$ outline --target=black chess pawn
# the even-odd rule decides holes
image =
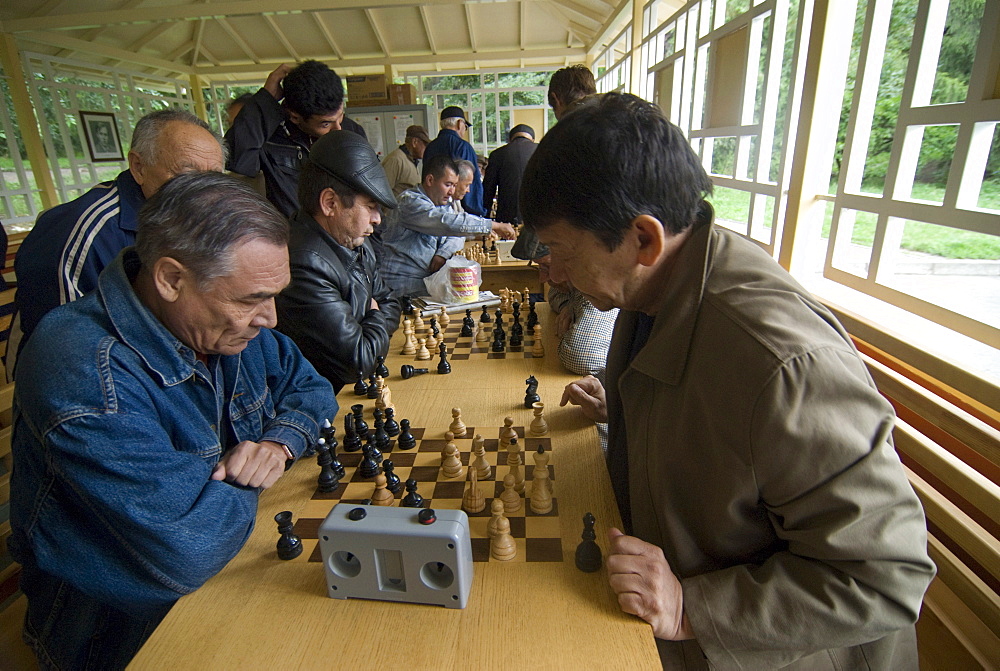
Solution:
[[[394,472],[394,465],[392,461],[388,459],[385,459],[382,464],[383,472],[386,478],[386,486],[395,496],[399,495],[403,488],[403,483],[399,477]]]
[[[372,452],[373,446],[370,442],[363,447],[363,458],[359,465],[358,470],[359,475],[363,478],[368,479],[374,478],[378,474],[380,469],[378,463],[373,457]]]
[[[378,396],[378,389],[377,387],[375,374],[374,372],[368,377],[368,382],[367,399],[376,399]]]
[[[474,327],[475,323],[471,313],[471,309],[465,309],[465,316],[463,319],[463,323],[468,323]]]
[[[347,414],[345,417],[345,433],[343,441],[343,450],[346,452],[355,452],[361,449],[362,445],[362,441],[355,427],[355,419],[353,414]]]
[[[361,404],[354,404],[351,408],[353,414],[355,426],[355,431],[362,440],[367,437],[369,427],[363,416],[364,406]]]
[[[502,312],[499,307],[498,307],[495,312],[495,324],[500,325],[502,325]]]
[[[447,357],[447,345],[443,342],[439,344],[440,361],[437,368],[438,374],[447,374],[451,373],[452,369]]]
[[[533,330],[534,326],[538,323],[538,318],[537,314],[535,310],[535,301],[529,301],[529,311],[526,322],[526,325],[529,330]]]
[[[489,314],[487,306],[483,305],[482,308],[482,313],[480,317],[480,322],[485,324],[486,323],[491,323],[492,319]]]
[[[429,372],[427,368],[416,368],[409,364],[403,364],[401,367],[401,375],[404,380],[409,379],[414,376],[421,375]]]
[[[463,320],[463,325],[460,333],[460,337],[471,337],[474,333],[474,329],[475,323],[470,314],[471,310],[466,310],[467,315]]]
[[[502,336],[502,331],[499,329],[494,329],[494,338],[492,342],[491,349],[492,352],[505,352],[505,342]]]
[[[391,442],[388,432],[385,430],[384,421],[380,416],[375,419],[374,425],[375,429],[373,439],[374,443],[379,450],[387,450]]]
[[[357,374],[357,381],[354,386],[354,391],[355,395],[362,396],[366,396],[368,391],[368,386],[365,381],[363,372],[359,371]]]
[[[376,361],[375,374],[384,378],[389,378],[389,371],[385,364],[385,356],[377,356]]]
[[[515,318],[519,318],[520,312],[520,302],[514,301],[512,304],[512,312]]]
[[[513,316],[512,323],[510,329],[512,335],[516,334],[519,338],[523,336],[523,328],[521,324],[519,315],[516,312]]]
[[[332,467],[332,458],[329,446],[326,443],[325,439],[320,438],[317,443],[317,462],[320,466],[321,470],[317,480],[318,490],[323,493],[328,493],[333,491],[339,485],[339,481]]]
[[[383,455],[379,447],[375,441],[374,432],[369,436],[365,447],[370,453],[373,460],[379,464],[383,461]]]
[[[397,439],[397,444],[401,450],[406,450],[413,449],[416,445],[416,440],[410,430],[410,423],[408,419],[402,419],[400,423],[401,432]]]
[[[400,428],[398,423],[394,417],[394,409],[388,406],[385,411],[385,417],[384,428],[389,437],[394,437],[400,434]]]
[[[588,512],[583,516],[584,528],[581,536],[583,540],[578,546],[575,553],[575,563],[577,568],[584,572],[596,572],[601,568],[602,562],[602,556],[601,549],[595,541],[596,535],[594,529],[595,519],[593,515]]]
[[[422,496],[417,492],[418,484],[416,480],[411,478],[406,481],[405,486],[407,493],[400,502],[400,507],[405,507],[418,508],[422,507],[424,500]]]
[[[302,543],[299,537],[293,533],[292,513],[289,511],[284,511],[277,514],[274,518],[278,525],[278,530],[281,535],[277,543],[277,552],[279,559],[286,560],[290,560],[298,557],[301,553],[303,548]]]

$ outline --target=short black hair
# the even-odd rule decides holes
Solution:
[[[314,215],[319,211],[320,196],[325,189],[330,188],[336,193],[345,209],[353,207],[358,193],[344,182],[317,165],[314,161],[308,159],[302,164],[299,176],[298,195],[300,206],[307,214]]]
[[[283,102],[286,107],[306,119],[314,115],[330,115],[342,108],[344,99],[344,88],[341,78],[325,64],[314,60],[306,60],[291,71],[282,81],[284,96]]]
[[[423,161],[422,173],[421,177],[422,181],[429,174],[433,175],[435,179],[439,179],[443,177],[448,169],[452,170],[457,176],[459,173],[459,168],[455,160],[449,156],[444,154],[439,154],[434,156],[429,160]]]
[[[678,234],[696,222],[704,197],[712,191],[712,184],[701,163],[680,130],[668,120],[658,107],[630,94],[609,93],[578,109],[555,125],[544,137],[526,167],[521,183],[520,208],[524,222],[530,228],[539,229],[560,221],[593,232],[611,251],[620,244],[631,221],[643,213],[658,219],[670,233]]]

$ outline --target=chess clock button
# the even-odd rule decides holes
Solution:
[[[348,514],[348,518],[353,521],[359,521],[363,519],[368,515],[364,508],[359,507],[351,510]]]
[[[432,509],[428,508],[426,509],[422,509],[418,514],[417,518],[419,523],[423,525],[429,525],[434,523],[437,519],[435,511]]]

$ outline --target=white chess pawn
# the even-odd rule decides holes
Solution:
[[[499,561],[508,561],[516,558],[516,544],[510,533],[510,522],[506,517],[500,516],[497,522],[497,533],[491,538],[490,549],[491,557]]]
[[[427,347],[426,340],[423,338],[419,338],[419,347],[416,354],[415,359],[418,360],[429,360],[431,357],[430,353]]]
[[[492,517],[487,526],[487,535],[491,538],[497,534],[497,523],[504,513],[504,505],[500,498],[494,498],[491,504],[491,513]]]
[[[452,415],[453,419],[450,425],[449,430],[453,433],[455,437],[464,437],[466,434],[466,426],[461,418],[461,408],[452,408]]]
[[[534,417],[530,425],[530,433],[534,436],[544,436],[548,431],[547,423],[544,417],[544,402],[534,402],[532,405]]]
[[[505,513],[518,512],[521,508],[521,498],[515,489],[515,475],[509,472],[505,477],[503,481],[504,490],[499,497],[503,504]]]
[[[404,319],[404,344],[400,354],[407,355],[414,355],[416,352],[416,347],[413,328],[413,322],[409,319]]]
[[[372,504],[379,506],[391,506],[394,500],[394,496],[391,490],[387,489],[387,481],[386,477],[383,473],[379,473],[375,478],[376,486],[375,490],[371,497]]]
[[[449,441],[444,448],[441,466],[441,473],[447,478],[454,478],[463,476],[463,467],[459,455],[459,450],[453,441],[454,435],[447,431],[446,437]]]
[[[479,479],[486,480],[492,477],[492,468],[485,456],[485,442],[482,436],[478,434],[473,438],[473,452],[475,456],[475,460],[472,464],[476,471]]]
[[[442,330],[446,329],[449,325],[451,320],[449,315],[448,315],[444,306],[440,307],[440,315],[438,319],[438,322]]]
[[[544,357],[544,347],[542,341],[542,332],[541,325],[536,324],[533,330],[534,340],[532,355],[535,358],[539,358]]]

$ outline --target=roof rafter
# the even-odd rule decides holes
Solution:
[[[40,43],[81,52],[96,54],[110,59],[144,65],[176,73],[190,74],[190,68],[178,62],[174,56],[163,59],[149,56],[94,42],[88,42],[59,33],[49,33],[42,31],[25,33],[18,35],[19,39]]]
[[[296,49],[280,29],[272,15],[268,14],[264,14],[263,17],[279,40],[291,56],[294,61],[300,61],[301,59]]]
[[[422,5],[418,8],[431,52],[436,54],[438,51],[431,31],[430,22],[427,15],[427,10],[425,6]]]
[[[344,58],[343,52],[336,42],[330,30],[319,12],[312,12],[311,15],[315,23],[334,53],[339,60]]]
[[[255,63],[260,63],[260,59],[249,45],[228,21],[225,17],[218,17],[216,20],[219,25],[230,37],[244,53],[247,57]]]
[[[197,66],[198,58],[201,52],[201,43],[205,21],[200,19],[194,26],[193,45],[193,51],[190,59],[192,67]]]
[[[478,48],[471,13],[471,4],[463,4],[466,18],[470,43],[473,53],[478,52]]]
[[[560,6],[569,12],[592,22],[599,26],[603,23],[604,16],[585,7],[578,5],[570,0],[551,0],[551,2]]]
[[[390,55],[388,47],[372,10],[366,8],[364,12],[383,53],[387,56]]]

